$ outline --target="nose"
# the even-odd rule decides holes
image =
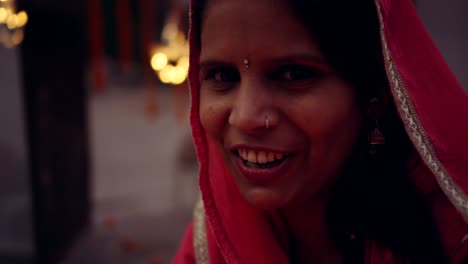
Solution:
[[[277,112],[274,103],[273,96],[266,85],[259,82],[254,83],[252,82],[243,82],[239,87],[233,103],[229,117],[229,124],[234,127],[248,134],[252,134],[263,133],[275,127],[278,121]]]

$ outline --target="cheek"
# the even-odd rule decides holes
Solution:
[[[297,126],[301,129],[308,141],[309,147],[309,158],[312,166],[321,172],[318,174],[329,175],[336,175],[350,154],[362,128],[362,117],[357,102],[356,98],[350,87],[342,86],[333,86],[337,88],[324,89],[324,93],[314,95],[309,98],[304,97],[301,101],[296,103],[295,114]]]
[[[226,117],[228,114],[228,108],[225,103],[221,100],[217,100],[216,98],[212,98],[212,96],[201,93],[200,98],[200,107],[199,112],[201,124],[203,128],[212,138],[216,138],[221,136],[224,126],[225,128]]]
[[[354,134],[353,131],[359,130],[361,121],[358,110],[354,107],[346,108],[345,104],[339,105],[327,104],[329,105],[318,106],[317,115],[310,115],[303,119],[303,123],[311,137],[317,137],[326,138],[330,136],[334,137],[338,135],[345,137],[348,135]]]
[[[297,182],[301,184],[297,188],[302,194],[308,197],[313,189],[317,192],[327,191],[335,182],[350,155],[359,135],[362,125],[362,118],[353,95],[349,97],[342,94],[339,96],[323,96],[305,99],[302,103],[296,103],[297,107],[294,115],[296,118],[296,125],[302,132],[307,141],[307,153],[305,157],[306,163],[301,171],[309,171],[303,180]]]
[[[296,114],[298,121],[301,125],[306,133],[309,137],[324,141],[328,141],[329,137],[335,138],[350,137],[354,138],[355,131],[360,130],[362,119],[359,110],[356,97],[352,89],[342,84],[335,84],[334,86],[324,88],[324,92],[314,95],[309,98],[304,97],[297,104],[296,112],[301,114]]]

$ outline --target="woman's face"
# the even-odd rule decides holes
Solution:
[[[254,206],[265,209],[276,209],[309,201],[326,195],[338,176],[342,172],[345,162],[349,157],[362,125],[361,116],[353,87],[339,77],[328,64],[320,50],[317,42],[289,9],[286,1],[256,0],[213,0],[207,7],[202,25],[200,67],[200,117],[203,128],[217,144],[243,197]]]

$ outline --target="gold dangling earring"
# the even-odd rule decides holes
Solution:
[[[377,154],[377,149],[381,146],[385,144],[385,138],[383,134],[380,129],[378,120],[382,118],[384,114],[384,112],[382,109],[383,106],[380,104],[380,100],[377,98],[372,98],[370,102],[369,113],[368,111],[369,116],[374,122],[375,126],[374,127],[371,131],[369,136],[369,140],[370,148],[369,152],[372,156]]]
[[[269,121],[268,116],[265,116],[265,128],[268,129],[269,127]]]
[[[378,122],[379,121],[375,120],[375,127],[372,131],[369,137],[370,149],[369,153],[373,155],[377,154],[377,147],[385,144],[385,138],[383,134],[380,130],[379,127]]]

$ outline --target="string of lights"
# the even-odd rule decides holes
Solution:
[[[24,28],[28,21],[28,14],[24,11],[16,12],[16,6],[14,0],[0,0],[0,43],[4,45],[5,47],[10,48],[14,47],[18,45],[23,41],[24,37]]]

